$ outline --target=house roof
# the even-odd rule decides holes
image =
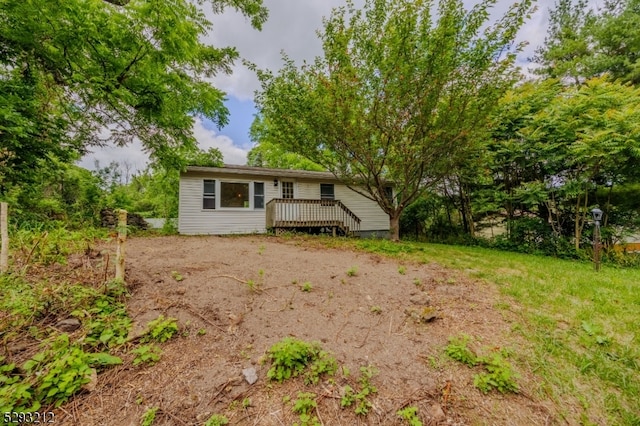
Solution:
[[[262,176],[279,177],[306,178],[313,179],[337,180],[334,174],[327,172],[300,170],[267,168],[250,166],[232,165],[225,165],[222,167],[213,167],[187,166],[186,171],[191,172],[219,173],[230,174],[236,174]]]

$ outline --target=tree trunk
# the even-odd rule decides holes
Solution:
[[[400,212],[393,212],[395,213],[389,215],[390,221],[390,229],[389,233],[390,237],[390,240],[396,242],[400,241],[399,232],[399,224]]]

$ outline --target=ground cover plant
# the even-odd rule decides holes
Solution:
[[[161,352],[159,348],[146,345],[135,349],[136,344],[129,339],[132,322],[126,308],[129,290],[124,282],[108,278],[113,275],[108,252],[98,252],[96,245],[110,240],[104,230],[71,231],[61,228],[45,229],[18,229],[12,235],[12,271],[0,276],[0,334],[3,353],[0,357],[0,412],[31,412],[59,407],[78,394],[95,388],[98,374],[122,363],[129,349],[136,355],[132,365],[157,362]],[[174,319],[160,317],[150,324],[147,334],[140,341],[166,341],[178,330]]]

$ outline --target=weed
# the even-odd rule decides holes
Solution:
[[[514,372],[510,363],[506,361],[505,357],[509,355],[508,351],[504,349],[499,352],[495,352],[489,356],[484,356],[478,357],[467,347],[470,337],[466,335],[462,335],[458,337],[453,337],[449,339],[449,343],[445,349],[446,354],[455,360],[463,363],[471,367],[480,365],[487,371],[474,375],[474,385],[484,393],[488,393],[491,389],[496,389],[502,393],[513,392],[518,392],[518,386],[515,381],[519,376]]]
[[[261,255],[263,254],[266,248],[264,244],[261,244],[258,249],[258,254]]]
[[[520,376],[513,371],[511,364],[505,360],[501,353],[497,352],[488,357],[483,357],[478,359],[487,371],[487,373],[480,373],[474,376],[474,385],[484,393],[488,393],[491,389],[496,389],[502,393],[512,392],[517,393],[519,388],[515,380]]]
[[[347,270],[346,274],[351,277],[356,276],[358,272],[358,270],[357,266],[352,266],[351,268]]]
[[[185,279],[184,278],[178,271],[171,271],[171,274],[172,278],[178,282],[179,282]]]
[[[17,370],[15,364],[4,365],[4,360],[0,358],[0,381],[3,385],[0,389],[0,411],[36,411],[42,406],[52,405],[58,407],[81,389],[83,385],[89,383],[96,368],[106,367],[123,363],[121,359],[106,353],[87,353],[77,344],[70,342],[68,334],[61,334],[45,350],[37,353],[23,365],[21,371]]]
[[[312,282],[307,281],[301,285],[301,290],[304,292],[312,292],[310,291],[314,288],[313,287],[311,283]]]
[[[247,408],[251,407],[251,399],[247,397],[248,398],[243,399],[242,404],[243,409],[247,409]]]
[[[395,413],[404,420],[411,426],[421,426],[424,424],[420,420],[418,416],[418,408],[414,406],[409,406]]]
[[[398,273],[402,275],[405,275],[406,273],[406,267],[403,265],[402,265],[398,267]]]
[[[141,423],[141,426],[151,426],[155,420],[156,415],[158,410],[159,410],[159,407],[152,407],[148,409],[147,409],[143,415]]]
[[[417,287],[421,287],[422,285],[422,283],[420,279],[418,278],[414,278],[413,280],[413,284]]]
[[[371,402],[368,399],[369,396],[377,392],[377,388],[371,384],[371,379],[377,372],[377,370],[369,365],[368,367],[361,367],[360,370],[361,374],[359,380],[360,390],[356,392],[352,387],[347,385],[343,389],[343,395],[341,399],[341,408],[350,407],[355,404],[354,412],[358,415],[366,415],[372,406]]]
[[[141,346],[131,351],[132,354],[136,355],[133,361],[133,365],[136,366],[143,363],[148,365],[152,365],[159,361],[162,353],[161,349],[155,345],[151,344]]]
[[[337,363],[333,357],[322,350],[318,342],[308,343],[294,338],[288,337],[278,342],[271,347],[267,354],[268,359],[272,362],[272,367],[267,371],[267,378],[280,382],[301,375],[308,366],[308,370],[305,374],[305,383],[317,383],[323,374],[333,375],[337,369]]]
[[[316,395],[317,394],[300,392],[294,402],[292,410],[297,414],[299,414],[300,421],[299,426],[320,426],[320,423],[316,417],[310,414],[317,408]],[[296,422],[294,425],[298,425]]]
[[[202,328],[198,330],[197,335],[199,336],[203,336],[207,334],[207,330],[203,328]]]
[[[376,305],[370,307],[370,312],[378,315],[382,313],[382,308],[380,306]]]
[[[455,360],[463,363],[469,366],[474,366],[478,364],[478,360],[475,354],[469,349],[467,345],[470,339],[471,338],[467,335],[464,334],[457,337],[453,337],[449,338],[449,343],[445,349],[446,354]]]
[[[154,341],[162,343],[170,339],[178,330],[177,320],[174,318],[166,318],[166,320],[163,315],[148,323],[148,333],[143,337],[142,341],[147,342]]]
[[[223,426],[228,425],[229,421],[225,416],[217,414],[213,414],[204,424],[204,426]]]

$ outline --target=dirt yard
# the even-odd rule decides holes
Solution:
[[[518,362],[519,339],[510,330],[515,319],[494,307],[501,298],[494,287],[431,263],[421,264],[407,263],[367,253],[325,248],[304,239],[253,236],[245,237],[180,237],[130,238],[127,244],[127,282],[131,291],[129,306],[135,333],[161,314],[179,319],[180,334],[162,346],[162,360],[150,367],[131,365],[132,355],[123,355],[126,363],[99,376],[96,390],[79,396],[61,409],[55,423],[74,425],[139,425],[147,407],[160,407],[154,425],[201,425],[213,414],[224,414],[232,425],[291,425],[301,420],[291,409],[299,391],[317,394],[316,416],[322,425],[396,425],[405,424],[395,413],[406,406],[418,406],[419,417],[425,425],[524,425],[561,424],[552,403],[536,400],[537,379]],[[281,384],[267,380],[264,354],[275,343],[287,336],[319,343],[352,373],[346,378],[342,372],[316,385],[306,386],[300,377]],[[480,371],[451,360],[443,353],[449,337],[464,333],[476,337],[484,350],[509,345],[515,353],[511,360],[520,374],[520,394],[482,393],[473,386],[473,375]],[[352,408],[339,407],[344,385],[358,386],[359,368],[368,365],[379,371],[371,381],[378,391],[370,396],[372,406],[367,416],[357,416]],[[254,366],[259,380],[251,386],[245,381],[241,370]]]

